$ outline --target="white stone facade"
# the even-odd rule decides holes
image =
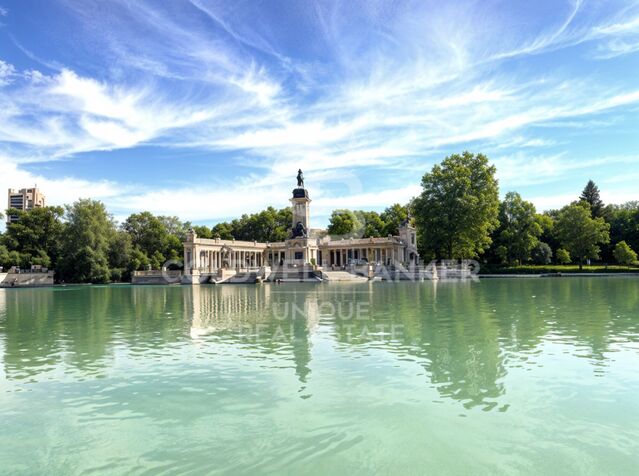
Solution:
[[[399,235],[377,238],[359,238],[333,239],[321,230],[310,230],[310,200],[306,189],[298,188],[293,191],[292,205],[293,209],[293,218],[290,238],[283,242],[266,243],[230,240],[198,238],[194,231],[190,231],[184,244],[184,275],[203,274],[218,275],[226,270],[238,272],[256,271],[264,267],[278,268],[283,267],[295,268],[309,265],[326,269],[342,269],[354,263],[365,263],[389,266],[398,265],[409,267],[418,263],[419,257],[416,246],[417,241],[415,228],[405,221],[400,228]]]

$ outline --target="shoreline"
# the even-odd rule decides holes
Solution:
[[[457,281],[462,282],[476,278],[481,279],[498,279],[502,278],[511,279],[525,279],[554,278],[587,277],[599,278],[606,277],[639,277],[639,272],[617,272],[601,273],[597,272],[573,273],[568,273],[510,274],[506,273],[502,274],[480,274],[473,277],[432,280],[425,280],[422,282],[441,281]],[[46,285],[1,286],[0,289],[25,289],[48,288],[81,287],[104,286],[138,286],[142,287],[149,286],[149,284],[136,284],[128,282],[118,282],[114,283],[103,283],[99,284],[89,283],[70,283]],[[188,284],[172,283],[156,283],[151,286],[189,286]],[[389,280],[383,280],[387,283],[412,282],[418,281],[402,280],[397,281]],[[290,281],[283,281],[282,284],[293,283],[299,282],[292,280]],[[245,284],[259,284],[257,283],[242,283]],[[321,284],[321,282],[313,282],[316,284]]]
[[[607,272],[609,273],[601,272],[568,272],[564,273],[558,272],[560,273],[521,273],[517,274],[513,273],[506,273],[500,274],[498,273],[482,274],[477,275],[481,279],[512,278],[554,278],[577,277],[609,277],[613,276],[628,277],[639,277],[639,272]]]

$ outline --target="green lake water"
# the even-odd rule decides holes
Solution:
[[[498,279],[477,282],[247,285],[150,287],[116,286],[0,290],[0,474],[292,474],[366,475],[453,474],[485,475],[508,474],[639,474],[639,279],[614,278]]]

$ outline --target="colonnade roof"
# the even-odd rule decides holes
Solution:
[[[357,238],[333,240],[321,241],[320,247],[332,247],[336,248],[358,246],[383,245],[403,244],[399,237],[381,237],[379,238]]]
[[[189,241],[185,241],[184,244],[187,245],[191,244],[207,246],[217,246],[222,247],[226,246],[233,249],[238,249],[243,248],[251,250],[262,249],[262,250],[267,248],[267,244],[259,242],[249,241],[230,240],[214,239],[196,238],[193,242]]]
[[[186,245],[194,245],[220,247],[226,246],[234,250],[250,251],[274,249],[283,249],[287,248],[287,242],[279,242],[267,243],[247,241],[214,239],[196,238],[193,242],[187,241],[183,243]],[[326,239],[320,240],[318,244],[320,248],[328,247],[329,248],[346,248],[356,246],[385,246],[399,244],[404,244],[398,236],[391,237],[365,238],[351,238],[334,240]]]

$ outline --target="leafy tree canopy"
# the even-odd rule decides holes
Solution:
[[[586,259],[598,259],[600,250],[599,245],[604,244],[609,242],[609,231],[610,225],[604,221],[602,217],[592,218],[590,208],[587,202],[583,202],[574,203],[565,207],[560,211],[555,228],[555,232],[563,247],[569,252],[571,256],[578,260],[581,268]]]
[[[633,201],[618,205],[609,205],[606,207],[605,214],[607,220],[610,224],[610,234],[611,242],[616,243],[624,241],[634,250],[639,250],[639,202]]]
[[[534,263],[540,265],[546,265],[551,263],[553,254],[550,246],[546,243],[542,242],[538,242],[536,246],[532,249],[531,256]]]
[[[361,237],[363,234],[364,222],[361,218],[361,215],[351,210],[343,209],[333,210],[330,218],[327,230],[330,236],[357,237]]]
[[[17,261],[12,264],[27,268],[33,264],[37,264],[50,267],[56,262],[60,253],[60,247],[64,226],[62,219],[64,212],[63,207],[42,207],[25,211],[9,208],[8,213],[13,216],[17,216],[18,220],[7,225],[7,230],[1,239],[9,251],[18,253],[12,256]]]
[[[187,224],[181,222],[175,217],[169,217],[155,216],[149,212],[144,212],[130,215],[121,227],[130,237],[132,246],[146,256],[146,260],[136,260],[137,265],[134,269],[144,269],[150,265],[155,269],[160,269],[167,260],[178,260],[182,254],[182,242],[185,237],[185,229]],[[205,227],[201,227],[202,234],[206,234],[205,238],[210,236],[210,230]]]
[[[381,214],[381,219],[384,224],[383,236],[397,236],[399,233],[399,228],[402,223],[409,218],[409,207],[397,203],[385,209]]]
[[[500,247],[503,261],[509,264],[515,262],[522,263],[530,259],[530,253],[537,244],[543,231],[534,206],[531,202],[525,201],[517,192],[508,192],[499,208],[499,227],[497,231],[497,241]]]
[[[81,199],[66,208],[66,216],[65,239],[63,243],[62,258],[60,265],[60,272],[64,280],[74,282],[81,282],[104,283],[110,281],[109,253],[111,249],[111,241],[115,235],[116,229],[113,219],[107,212],[103,203],[89,199]]]
[[[572,260],[570,254],[567,250],[561,248],[557,250],[556,255],[557,262],[560,264],[569,264]]]
[[[244,214],[239,219],[235,219],[230,222],[223,222],[216,225],[211,229],[211,235],[213,238],[218,237],[222,239],[233,239],[245,241],[276,242],[285,240],[289,236],[292,223],[292,212],[290,208],[285,208],[278,210],[272,207],[268,207],[267,209],[255,214]]]
[[[472,258],[483,254],[491,243],[490,233],[498,226],[499,204],[498,183],[495,177],[496,169],[491,165],[485,155],[466,152],[447,157],[441,164],[435,165],[430,173],[425,174],[422,180],[423,192],[414,201],[415,218],[420,238],[421,255],[439,258]]]
[[[617,243],[614,250],[614,256],[616,260],[619,264],[625,265],[629,265],[634,263],[637,259],[637,253],[624,241],[620,241],[622,242]]]
[[[354,237],[358,237],[367,238],[372,237],[397,236],[399,233],[399,228],[404,221],[408,219],[409,213],[408,207],[399,204],[395,204],[390,207],[386,208],[381,214],[374,211],[352,210],[343,209],[333,210],[327,231],[331,236]]]

